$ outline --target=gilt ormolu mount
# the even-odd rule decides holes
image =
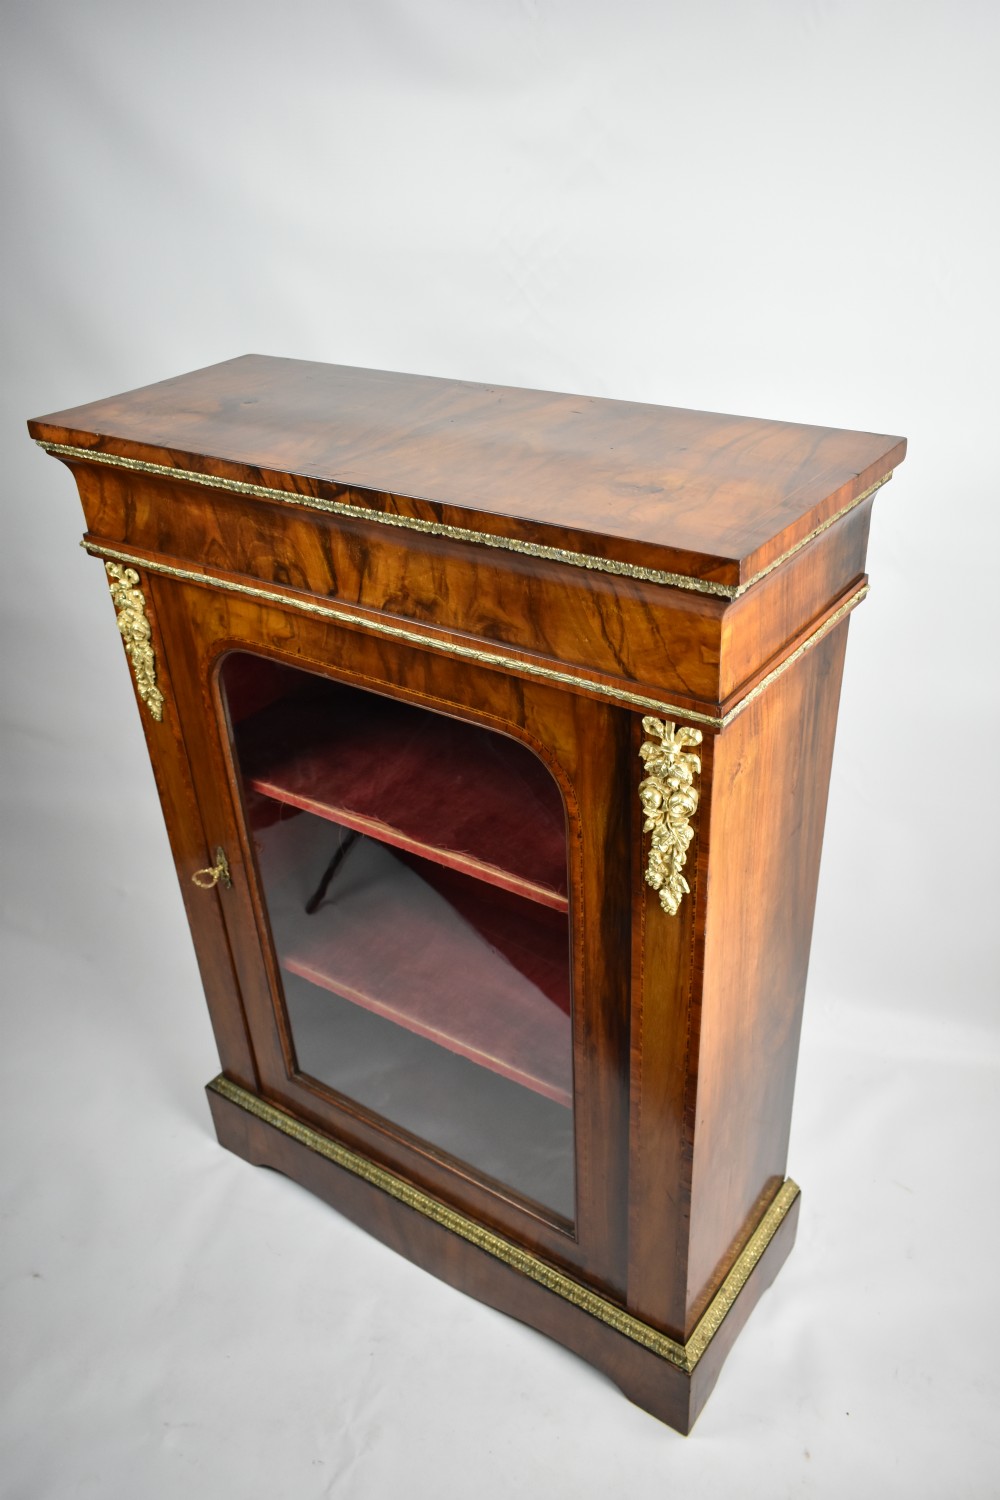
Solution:
[[[208,1094],[220,1141],[249,1160],[281,1169],[425,1268],[549,1334],[607,1372],[639,1405],[687,1432],[741,1326],[791,1248],[800,1198],[785,1172],[793,1082],[848,616],[867,591],[865,558],[872,497],[906,451],[898,438],[249,356],[29,424],[32,436],[73,470],[87,517],[86,549],[103,562],[134,680],[222,1061]]]

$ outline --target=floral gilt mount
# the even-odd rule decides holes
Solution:
[[[152,631],[147,617],[144,592],[138,587],[140,581],[139,574],[133,569],[108,560],[105,564],[112,599],[116,610],[118,625],[133,671],[138,695],[156,721],[161,721],[164,699],[156,679],[155,656],[152,644]]]
[[[690,821],[698,807],[699,795],[694,779],[701,771],[700,757],[687,748],[702,743],[702,733],[698,729],[648,716],[641,721],[647,737],[639,751],[647,774],[637,789],[645,817],[643,833],[652,833],[648,857],[645,880],[658,894],[661,906],[669,915],[676,915],[684,895],[691,890],[682,872],[693,833]]]

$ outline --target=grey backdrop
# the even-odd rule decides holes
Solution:
[[[998,1495],[996,1419],[997,969],[996,381],[1000,10],[988,3],[599,3],[595,0],[223,3],[3,3],[3,808],[4,896],[2,1494],[19,1497],[608,1495]],[[874,506],[870,598],[852,621],[789,1166],[806,1190],[799,1247],[756,1313],[690,1441],[661,1428],[563,1350],[421,1275],[278,1176],[253,1171],[215,1147],[201,1087],[216,1069],[213,1048],[124,661],[100,568],[76,549],[83,522],[70,476],[26,439],[24,419],[250,350],[902,433],[911,454]]]

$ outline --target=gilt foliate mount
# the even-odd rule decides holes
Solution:
[[[699,793],[694,779],[701,771],[701,758],[687,747],[700,746],[703,736],[699,729],[648,716],[641,720],[646,739],[638,750],[647,774],[637,789],[644,814],[643,834],[652,834],[644,879],[658,894],[661,906],[671,917],[678,913],[684,895],[691,890],[682,872],[693,835],[691,820],[698,807]]]
[[[105,566],[109,582],[109,588],[116,611],[118,626],[134,674],[138,695],[155,721],[161,721],[164,699],[156,680],[155,656],[152,644],[152,631],[146,614],[145,595],[139,587],[139,574],[133,569],[107,560]]]

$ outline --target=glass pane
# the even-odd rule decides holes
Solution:
[[[573,1216],[571,1010],[565,815],[558,787],[541,761],[519,742],[478,726],[245,653],[228,656],[222,675],[248,818],[284,989],[284,1001],[299,1071],[567,1219]]]

